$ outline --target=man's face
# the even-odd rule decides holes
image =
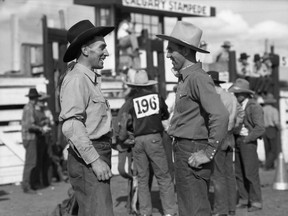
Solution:
[[[186,59],[185,58],[182,54],[182,52],[181,47],[174,43],[169,41],[167,48],[167,52],[166,57],[170,59],[172,63],[173,67],[172,69],[174,69],[176,71],[180,71],[180,70],[183,66],[184,63]]]
[[[104,61],[107,56],[109,56],[109,54],[106,47],[107,47],[104,37],[100,36],[96,36],[93,41],[88,45],[87,46],[88,51],[87,52],[88,61],[92,69],[102,69],[104,66]]]
[[[238,102],[241,103],[248,97],[247,93],[235,93],[235,95],[237,99]]]

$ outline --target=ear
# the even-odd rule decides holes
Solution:
[[[89,51],[88,46],[84,45],[82,46],[81,47],[81,51],[84,56],[88,56]]]

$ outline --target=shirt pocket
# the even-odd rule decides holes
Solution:
[[[91,99],[93,104],[94,104],[96,110],[97,108],[97,114],[101,116],[106,116],[107,114],[107,110],[109,109],[108,104],[105,99],[104,97],[100,96],[93,96]]]
[[[177,110],[181,113],[188,109],[191,104],[189,106],[189,96],[187,92],[186,91],[183,91],[179,92],[179,101],[177,101],[176,106],[177,106]]]

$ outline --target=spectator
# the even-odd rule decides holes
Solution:
[[[255,54],[254,56],[254,60],[252,61],[254,61],[253,70],[251,74],[251,77],[262,77],[270,75],[268,74],[270,73],[268,68],[267,65],[262,62],[262,59],[259,54]]]
[[[29,98],[29,102],[24,107],[22,117],[22,137],[23,145],[26,151],[25,156],[25,161],[23,174],[22,187],[24,193],[35,194],[36,185],[33,184],[32,172],[35,172],[37,161],[37,134],[41,134],[45,132],[43,128],[40,126],[36,120],[35,109],[36,111],[36,106],[38,99],[41,95],[37,92],[36,88],[31,88],[26,96]]]
[[[222,88],[221,88],[220,84],[226,82],[219,80],[219,72],[213,71],[207,72],[214,82],[216,91],[219,94],[222,101],[229,113],[229,121],[227,130],[227,134],[221,144],[219,149],[216,154],[214,160],[214,169],[212,175],[212,180],[214,187],[214,206],[213,211],[215,216],[223,215],[235,215],[236,207],[236,185],[235,174],[233,164],[233,149],[235,146],[235,142],[233,132],[234,128],[237,128],[243,122],[244,116],[244,112],[241,107],[236,98],[233,94],[229,93]],[[240,109],[236,107],[239,105]]]
[[[227,130],[228,118],[228,113],[215,90],[213,82],[201,67],[201,63],[197,62],[196,57],[196,52],[210,53],[199,48],[199,45],[202,34],[202,30],[190,23],[182,21],[178,21],[174,27],[170,36],[166,35],[156,35],[160,38],[168,40],[167,51],[166,57],[171,59],[173,67],[173,71],[177,74],[179,80],[177,89],[174,113],[170,123],[168,134],[174,137],[175,175],[178,202],[179,216],[211,216],[211,209],[208,197],[208,188],[213,165],[212,161],[220,143],[224,137]]]
[[[274,163],[278,153],[280,149],[279,141],[278,137],[280,129],[281,129],[280,125],[279,114],[278,110],[272,105],[277,103],[277,101],[271,93],[268,93],[266,97],[264,99],[264,107],[263,105],[264,116],[265,132],[263,136],[264,140],[265,152],[265,170],[269,170],[274,169]]]
[[[251,67],[248,61],[248,59],[250,56],[245,53],[241,53],[240,56],[239,60],[238,61],[239,63],[237,65],[237,72],[239,76],[243,78],[248,77],[252,76],[251,75]]]
[[[224,42],[221,47],[222,47],[222,49],[216,56],[216,62],[220,62],[223,63],[223,62],[228,64],[229,60],[229,54],[231,46],[232,46],[230,41],[224,41]]]
[[[261,137],[265,131],[263,113],[263,108],[251,97],[255,94],[249,87],[249,83],[246,79],[238,78],[235,82],[229,89],[229,91],[234,93],[238,101],[241,105],[245,113],[244,122],[241,128],[239,133],[236,137],[235,156],[235,171],[237,186],[239,194],[239,202],[237,206],[239,208],[248,208],[248,212],[256,211],[262,209],[262,201],[261,188],[259,176],[259,162],[257,152],[257,139]]]

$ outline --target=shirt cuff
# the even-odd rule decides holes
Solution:
[[[214,144],[210,142],[209,143],[208,147],[205,149],[205,153],[210,160],[212,160],[214,157],[217,151],[218,147],[220,143],[219,141],[215,141]]]
[[[94,147],[95,146],[91,146],[91,148],[90,149],[86,149],[85,152],[80,152],[80,154],[82,158],[85,162],[86,164],[90,164],[98,159],[100,156]]]

